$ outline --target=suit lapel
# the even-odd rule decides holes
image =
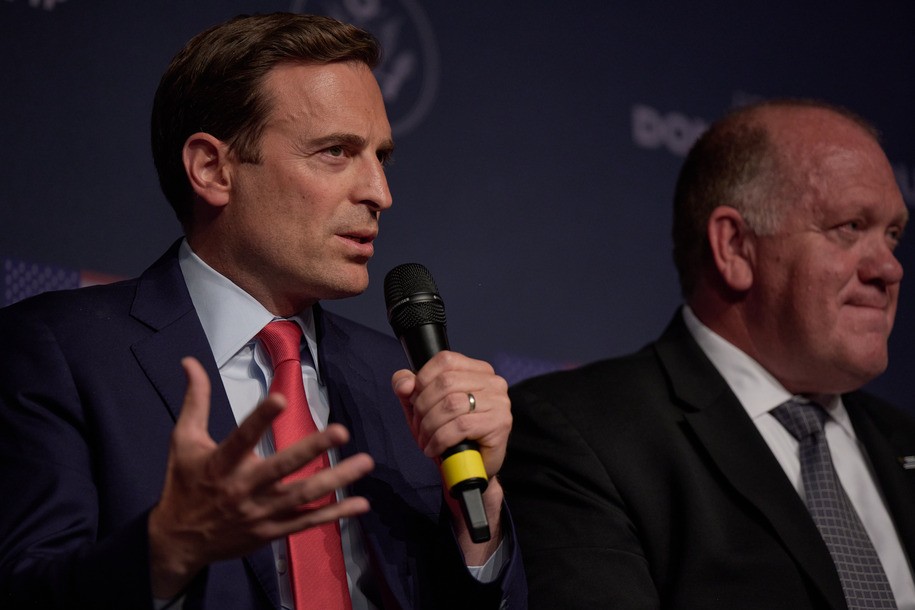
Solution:
[[[346,426],[351,434],[351,442],[341,448],[341,457],[347,457],[359,452],[367,452],[376,461],[376,471],[397,463],[390,453],[389,423],[379,410],[388,406],[383,396],[392,395],[389,385],[381,386],[372,367],[360,355],[360,349],[369,349],[370,345],[352,348],[350,335],[335,320],[333,316],[325,313],[320,306],[314,306],[321,376],[327,388],[331,411],[330,419]],[[403,550],[396,542],[386,527],[378,521],[377,502],[372,481],[380,480],[376,473],[357,483],[352,491],[369,499],[373,506],[373,511],[359,519],[361,530],[378,588],[376,592],[363,592],[384,608],[412,608],[413,575]],[[392,483],[389,478],[382,485]]]
[[[903,546],[911,564],[915,564],[915,470],[904,468],[902,462],[903,457],[915,455],[915,435],[909,430],[895,425],[883,417],[892,407],[883,404],[873,405],[871,400],[858,392],[843,396],[843,400],[858,439],[864,447]]]
[[[177,261],[177,243],[142,275],[138,283],[137,293],[130,314],[151,328],[153,332],[131,348],[140,366],[160,395],[175,419],[179,416],[187,382],[179,361],[186,356],[193,356],[202,363],[211,381],[212,391],[210,419],[210,433],[217,442],[226,437],[236,426],[226,393],[221,383],[217,366],[203,329],[192,303]]]
[[[341,453],[344,457],[360,452],[366,452],[382,463],[388,463],[388,449],[385,437],[386,422],[378,410],[383,401],[378,399],[381,391],[391,392],[390,387],[378,388],[372,367],[360,357],[358,350],[351,347],[351,338],[331,317],[324,313],[320,306],[314,306],[314,313],[318,344],[318,351],[323,381],[326,385],[330,401],[330,420],[341,423],[348,427],[352,435],[352,441],[346,445]]]
[[[802,501],[751,420],[726,383],[692,338],[679,313],[656,345],[657,353],[670,378],[675,396],[684,406],[685,420],[728,484],[755,507],[769,524],[785,549],[816,585],[832,607],[845,608],[844,596],[830,555]]]
[[[134,344],[131,349],[139,365],[159,394],[175,420],[180,413],[186,387],[185,376],[180,363],[183,357],[192,356],[201,362],[211,381],[212,390],[209,420],[209,433],[218,442],[227,437],[237,426],[214,358],[205,334],[190,297],[177,258],[178,242],[140,277],[136,296],[130,312],[133,317],[149,326],[152,331],[147,337]],[[279,607],[279,595],[272,551],[268,545],[245,557],[246,562],[275,606]]]

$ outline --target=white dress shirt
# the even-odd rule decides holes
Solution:
[[[816,396],[828,414],[824,429],[831,456],[840,481],[874,545],[896,599],[899,610],[915,610],[915,584],[909,564],[881,493],[875,482],[868,457],[858,441],[840,395]],[[798,493],[804,498],[800,468],[799,443],[771,414],[772,410],[793,396],[766,370],[749,356],[702,324],[688,306],[683,306],[683,317],[689,331],[738,398]]]

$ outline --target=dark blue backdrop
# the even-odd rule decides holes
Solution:
[[[203,28],[241,12],[284,10],[323,12],[365,25],[384,41],[388,58],[378,72],[396,130],[397,154],[389,174],[396,205],[383,219],[371,287],[363,297],[327,306],[385,330],[381,278],[400,262],[421,261],[433,271],[447,305],[453,347],[493,361],[512,381],[545,368],[569,365],[633,350],[660,332],[679,302],[669,240],[671,191],[684,151],[705,125],[733,105],[759,97],[798,96],[822,98],[851,107],[879,125],[909,207],[915,204],[915,6],[907,0],[846,3],[796,1],[659,3],[484,1],[420,3],[416,0],[232,1],[0,0],[0,242],[6,303],[38,289],[98,281],[93,271],[121,276],[136,275],[180,233],[158,188],[148,147],[148,113],[160,73],[183,42]],[[905,281],[889,370],[871,389],[915,410],[915,391],[909,380],[915,361],[915,314]],[[915,251],[909,239],[898,251],[904,265],[915,270]]]

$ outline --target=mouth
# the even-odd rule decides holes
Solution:
[[[373,242],[377,236],[377,230],[367,230],[363,231],[351,231],[343,233],[339,233],[337,236],[346,243],[358,258],[370,258],[374,252]]]
[[[891,301],[888,297],[884,295],[885,296],[861,297],[849,299],[846,303],[847,306],[858,308],[878,310],[881,311],[885,311],[890,307]]]
[[[377,236],[377,232],[369,231],[363,232],[352,232],[339,234],[340,238],[360,244],[371,244]]]
[[[341,237],[362,244],[370,243],[374,240],[374,236],[358,235],[354,235],[346,234]]]
[[[849,316],[848,321],[852,322],[856,331],[860,333],[871,332],[877,332],[883,335],[887,334],[893,325],[894,312],[891,300],[884,298],[858,298],[845,302],[845,310]]]

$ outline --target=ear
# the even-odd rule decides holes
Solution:
[[[221,207],[228,203],[231,184],[231,178],[228,145],[208,133],[199,132],[190,136],[186,141],[182,150],[182,159],[190,183],[198,198],[210,206]]]
[[[750,231],[741,215],[735,208],[728,206],[719,206],[712,211],[707,226],[707,233],[714,263],[724,283],[734,291],[743,292],[752,287],[754,271],[754,234]]]

